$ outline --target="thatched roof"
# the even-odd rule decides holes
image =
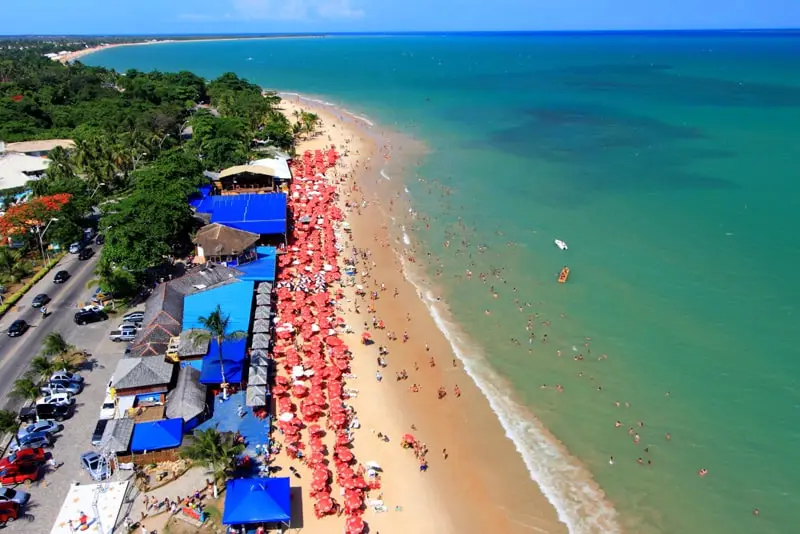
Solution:
[[[270,339],[268,335],[261,333],[254,334],[252,339],[251,348],[258,349],[265,349],[269,348],[270,343]]]
[[[254,333],[269,333],[271,325],[269,321],[265,319],[256,319],[253,324],[252,331]]]
[[[248,380],[248,386],[253,385],[266,385],[268,380],[268,368],[261,366],[250,366]]]
[[[267,397],[267,387],[259,385],[260,386],[251,386],[246,389],[246,405],[250,407],[260,407],[266,405]]]
[[[255,319],[269,319],[271,316],[271,306],[256,306],[254,315]]]
[[[229,227],[218,223],[212,223],[201,228],[197,233],[193,242],[201,247],[205,256],[216,256],[237,255],[241,253],[258,242],[260,236],[254,233]]]
[[[178,357],[189,357],[204,356],[208,353],[210,344],[210,338],[205,340],[199,340],[195,338],[195,332],[201,331],[197,329],[191,329],[180,332],[180,342],[178,350]]]
[[[271,294],[273,289],[273,284],[270,282],[262,282],[258,284],[257,291],[258,294]]]
[[[201,372],[190,366],[186,366],[180,370],[178,377],[176,386],[172,391],[168,393],[166,400],[166,417],[170,419],[177,418],[182,418],[185,422],[206,411],[207,407],[206,401],[207,395],[207,390],[206,385],[199,383],[200,376]]]

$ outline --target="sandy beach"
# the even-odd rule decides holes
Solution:
[[[339,309],[354,333],[343,336],[354,356],[351,367],[354,377],[347,380],[346,386],[359,392],[350,402],[356,410],[361,429],[356,430],[352,450],[359,463],[376,462],[383,468],[380,493],[371,492],[370,498],[380,498],[388,510],[380,513],[368,509],[364,517],[372,532],[525,532],[562,533],[568,530],[530,476],[522,460],[479,389],[473,384],[412,284],[404,276],[401,261],[387,227],[385,203],[402,189],[402,183],[380,179],[380,162],[391,157],[389,146],[369,124],[334,108],[286,95],[281,107],[291,121],[297,108],[317,113],[323,121],[317,135],[298,144],[298,153],[335,146],[342,156],[329,178],[338,183],[339,202],[352,229],[351,237],[343,233],[348,256],[353,246],[366,254],[359,263],[357,281],[368,292],[377,291],[374,318],[385,323],[385,330],[373,329],[368,299],[357,297],[354,288],[347,288]],[[316,519],[308,496],[312,473],[297,460],[290,460],[282,452],[276,463],[286,469],[293,465],[301,476],[293,482],[302,486],[302,508],[295,502],[304,532],[338,532],[344,528],[344,517],[332,516]],[[409,432],[427,446],[428,471],[422,473],[413,451],[400,447],[400,437]],[[359,341],[367,326],[376,343],[365,346]],[[377,363],[379,345],[389,349],[382,369]],[[406,371],[408,379],[397,380],[397,372]],[[389,437],[388,442],[378,438],[378,433]],[[398,339],[388,340],[391,331]],[[375,377],[379,369],[382,381]]]

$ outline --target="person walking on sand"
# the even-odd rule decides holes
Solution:
[[[382,380],[382,375],[379,370],[377,371],[376,372],[376,380],[377,382],[381,382]]]

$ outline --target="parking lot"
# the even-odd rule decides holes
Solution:
[[[18,410],[21,403],[7,397],[14,380],[23,374],[28,361],[40,351],[42,337],[51,331],[59,331],[69,343],[90,353],[90,367],[80,372],[85,378],[85,389],[77,396],[74,415],[63,423],[65,428],[55,436],[54,445],[49,451],[61,466],[55,470],[48,467],[41,481],[17,487],[31,493],[30,501],[23,511],[25,516],[7,526],[6,532],[49,532],[71,484],[75,482],[92,483],[89,475],[80,468],[79,458],[82,453],[92,450],[91,435],[99,417],[101,405],[106,394],[106,386],[126,347],[126,343],[113,343],[107,335],[120,321],[114,317],[107,321],[81,326],[75,325],[72,317],[79,304],[88,299],[94,290],[86,289],[86,283],[91,277],[94,262],[78,262],[73,254],[64,259],[71,267],[72,280],[54,291],[51,274],[47,276],[22,299],[16,312],[9,313],[2,320],[2,329],[22,314],[31,317],[30,300],[39,292],[48,292],[54,300],[48,307],[54,315],[41,320],[21,337],[10,339],[3,334],[0,344],[0,387],[8,409]],[[123,472],[114,478],[129,476],[129,472]]]

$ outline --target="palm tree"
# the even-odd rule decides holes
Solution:
[[[7,276],[11,276],[15,266],[20,262],[21,256],[18,250],[13,250],[7,247],[0,247],[0,272]]]
[[[46,335],[43,341],[41,353],[45,357],[61,355],[69,351],[72,347],[66,341],[60,332],[54,331]]]
[[[18,416],[15,412],[3,409],[4,410],[0,410],[0,432],[12,434],[13,438],[19,447],[19,440],[17,434],[20,424]]]
[[[246,337],[246,332],[240,331],[228,332],[230,321],[230,315],[224,315],[219,304],[208,316],[197,318],[202,328],[194,331],[191,335],[192,342],[200,344],[208,342],[213,339],[217,342],[218,353],[222,383],[223,398],[227,399],[227,383],[224,366],[223,357],[223,342],[237,340]]]
[[[35,401],[40,395],[40,391],[37,383],[32,373],[15,381],[11,395],[15,397],[20,398],[26,401]]]
[[[56,367],[54,363],[47,356],[39,355],[32,359],[30,364],[31,370],[29,377],[33,377],[34,376],[40,379],[44,379],[50,376],[55,371]]]
[[[217,430],[213,428],[194,432],[192,442],[181,450],[181,456],[190,459],[207,468],[214,474],[214,498],[218,497],[217,482],[225,477],[226,473],[234,466],[235,458],[245,450],[245,445],[236,443],[231,433],[222,434]]]

